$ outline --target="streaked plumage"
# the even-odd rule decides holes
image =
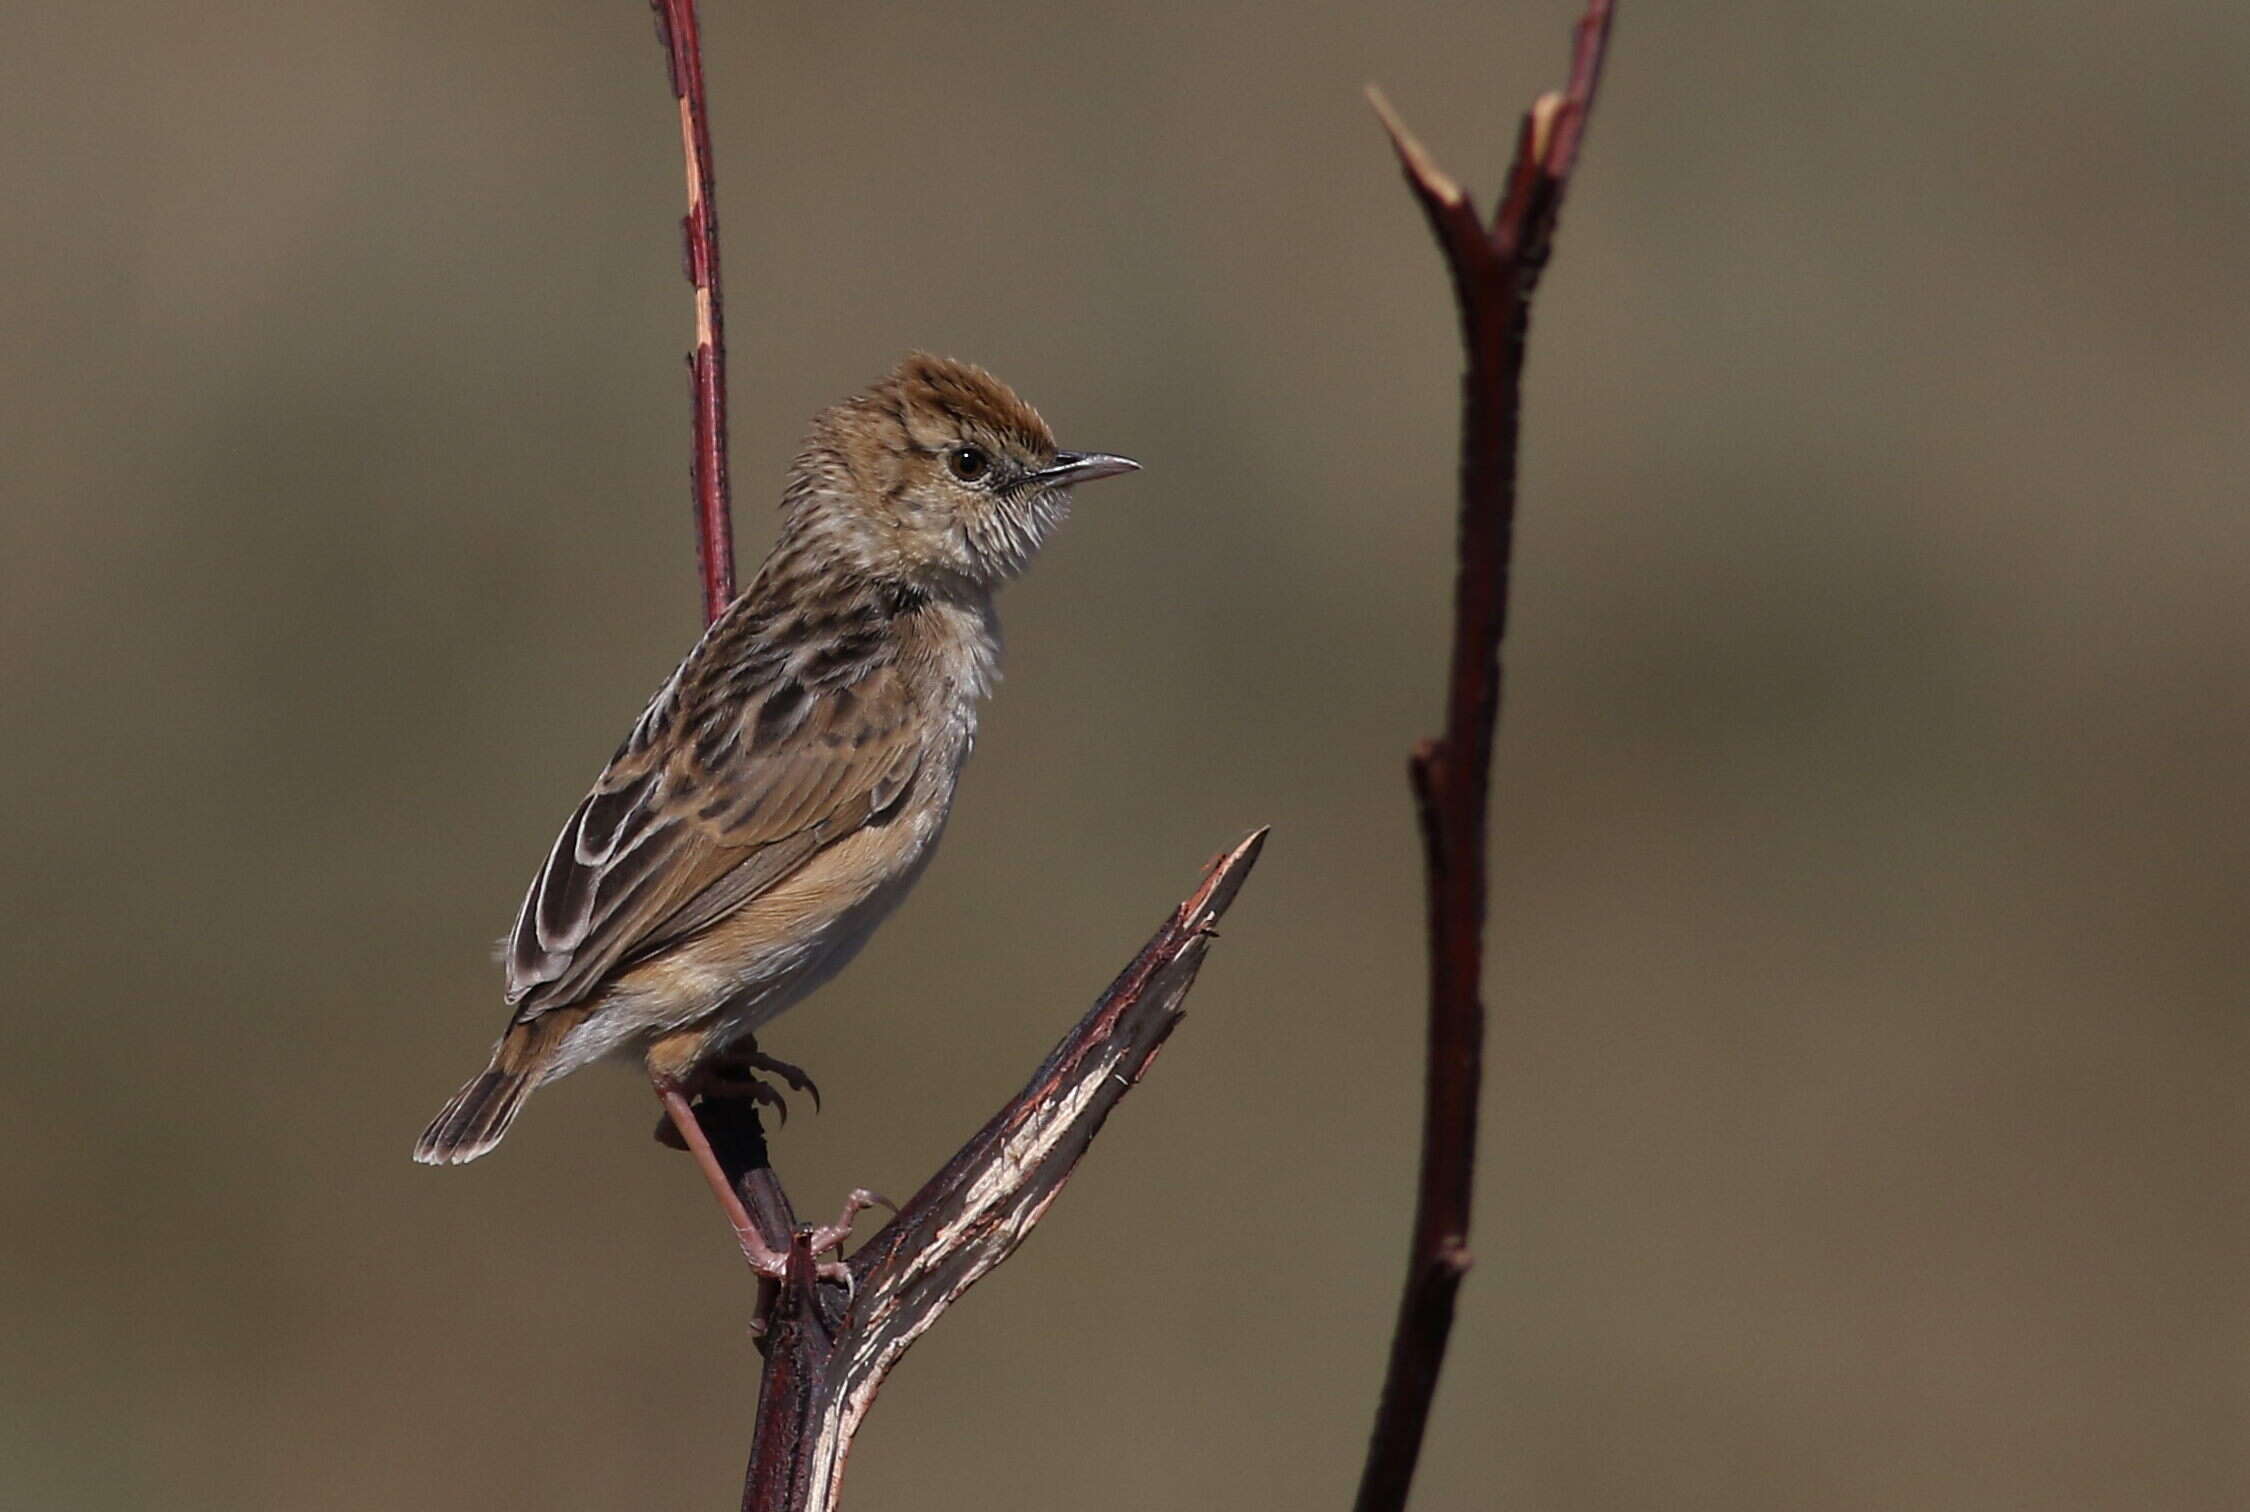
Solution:
[[[1070,484],[1130,469],[1124,459],[1058,452],[1041,418],[996,379],[968,365],[916,354],[875,387],[819,416],[792,474],[779,541],[748,590],[715,622],[651,702],[550,850],[504,947],[511,1019],[487,1071],[464,1088],[424,1134],[415,1158],[430,1163],[463,1163],[496,1145],[530,1089],[607,1054],[633,1051],[672,1084],[827,980],[847,962],[920,873],[943,826],[999,652],[992,591],[1024,566],[1064,509]]]

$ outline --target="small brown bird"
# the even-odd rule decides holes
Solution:
[[[1047,424],[1006,386],[970,364],[914,354],[873,387],[819,415],[789,478],[779,539],[750,587],[717,619],[654,698],[561,833],[529,890],[504,949],[511,1018],[486,1071],[464,1086],[421,1136],[414,1158],[432,1164],[466,1163],[495,1147],[535,1087],[608,1055],[640,1055],[682,1134],[714,1171],[688,1109],[701,1072],[843,968],[921,873],[944,826],[1000,648],[993,592],[1022,569],[1066,510],[1072,485],[1135,470],[1126,457],[1058,450]]]

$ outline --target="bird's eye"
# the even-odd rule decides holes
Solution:
[[[991,460],[986,452],[974,445],[961,445],[948,452],[947,462],[952,474],[964,481],[974,481],[980,479],[990,470]]]

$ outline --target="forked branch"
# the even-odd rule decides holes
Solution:
[[[1549,255],[1562,201],[1591,111],[1612,22],[1611,0],[1592,0],[1576,27],[1569,85],[1541,96],[1522,119],[1507,181],[1489,228],[1461,184],[1443,171],[1375,90],[1368,92],[1449,268],[1465,351],[1454,626],[1444,732],[1416,746],[1408,765],[1425,852],[1429,963],[1426,1089],[1420,1168],[1407,1274],[1371,1442],[1356,1503],[1357,1512],[1395,1512],[1406,1504],[1453,1322],[1457,1293],[1472,1260],[1468,1248],[1485,1019],[1481,996],[1490,772],[1503,688],[1499,652],[1507,615],[1521,384],[1531,297]]]
[[[765,1367],[743,1502],[745,1512],[833,1508],[854,1434],[891,1367],[962,1293],[1010,1256],[1053,1202],[1113,1107],[1136,1084],[1184,1013],[1182,1005],[1222,916],[1255,863],[1265,837],[1261,830],[1212,862],[1196,887],[1036,1070],[1025,1087],[845,1263],[853,1285],[816,1284],[807,1231],[796,1223],[766,1161],[753,1104],[737,1099],[710,1106],[704,1122],[724,1160],[737,1163],[744,1202],[792,1257],[762,1337]]]

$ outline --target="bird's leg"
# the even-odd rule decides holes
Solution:
[[[682,1147],[692,1154],[733,1227],[742,1253],[754,1272],[767,1281],[778,1281],[786,1274],[788,1253],[769,1244],[750,1214],[697,1117],[689,1091],[691,1084],[706,1080],[695,1065],[703,1040],[692,1031],[661,1038],[648,1049],[646,1060],[651,1081]],[[847,1202],[841,1225],[812,1232],[815,1256],[835,1247],[849,1231],[851,1219],[870,1202],[860,1201],[856,1210],[852,1202],[870,1195],[857,1190]],[[849,1293],[853,1283],[849,1271],[840,1262],[817,1264],[817,1277],[842,1284]],[[761,1317],[771,1299],[761,1296]]]
[[[766,1070],[782,1078],[793,1090],[810,1094],[818,1112],[821,1098],[817,1085],[803,1068],[763,1053],[753,1037],[746,1037],[721,1056],[705,1064],[703,1096],[749,1096],[760,1104],[778,1107],[785,1122],[788,1108],[780,1093],[755,1073]],[[840,1255],[842,1243],[851,1236],[857,1216],[878,1205],[897,1213],[896,1203],[863,1187],[849,1194],[836,1222],[810,1231],[811,1248],[815,1257],[835,1249]]]
[[[779,1278],[786,1270],[787,1252],[773,1249],[761,1235],[712,1148],[679,1082],[652,1072],[653,1085],[684,1148],[692,1154],[735,1231],[740,1248],[751,1267],[762,1276]]]
[[[732,1074],[727,1067],[706,1066],[693,1072],[680,1088],[692,1107],[703,1102],[739,1098],[776,1110],[782,1124],[786,1124],[788,1113],[787,1101],[771,1084],[747,1074]],[[689,1146],[668,1114],[659,1118],[654,1131],[656,1141],[673,1149],[685,1151]]]

